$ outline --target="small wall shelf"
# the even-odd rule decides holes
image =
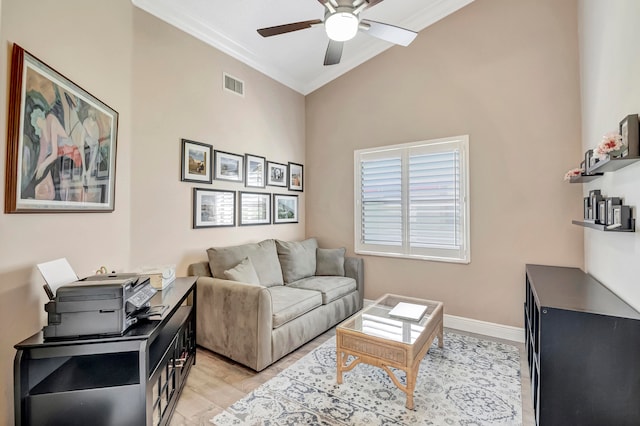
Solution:
[[[612,172],[627,166],[640,160],[640,157],[636,156],[632,157],[612,158],[607,158],[599,161],[592,167],[590,169],[591,174],[597,173],[600,177],[604,172]]]
[[[592,221],[588,221],[572,220],[572,224],[585,227],[607,232],[635,232],[635,219],[630,219],[631,228],[627,229],[613,228],[615,229],[607,229],[607,225],[599,224]]]
[[[579,176],[574,176],[570,177],[570,183],[582,183],[589,182],[598,178],[604,174],[602,173],[595,173],[597,174],[592,174],[588,175],[584,174]]]

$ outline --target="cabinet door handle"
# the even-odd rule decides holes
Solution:
[[[189,356],[188,352],[187,354],[185,354],[183,353],[181,358],[179,358],[175,359],[174,363],[174,367],[176,368],[180,368],[184,367],[185,362],[188,360]]]

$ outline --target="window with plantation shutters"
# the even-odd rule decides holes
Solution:
[[[468,136],[463,136],[355,151],[355,202],[356,253],[404,257],[466,263],[470,262],[467,188],[468,184]]]

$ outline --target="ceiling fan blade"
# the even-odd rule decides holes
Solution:
[[[324,62],[324,66],[330,65],[334,65],[339,63],[341,59],[343,48],[344,42],[338,42],[333,40],[329,40],[329,43],[326,52]]]
[[[282,34],[300,30],[310,28],[314,25],[322,23],[322,20],[317,19],[315,20],[310,20],[287,24],[264,28],[258,29],[257,31],[260,35],[264,37],[268,37]]]
[[[368,4],[366,8],[369,8],[374,6],[379,3],[383,1],[384,0],[365,0]]]
[[[417,35],[417,33],[413,31],[388,24],[363,19],[361,22],[361,29],[372,36],[398,45],[407,46],[414,40]]]
[[[337,7],[339,6],[336,0],[317,0],[324,6],[326,6],[326,3],[328,3],[335,7]],[[380,1],[382,0],[378,0]]]

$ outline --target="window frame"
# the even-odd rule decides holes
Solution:
[[[354,242],[355,254],[403,258],[467,264],[471,263],[470,242],[470,209],[469,186],[469,135],[457,136],[363,149],[354,151]],[[409,235],[409,155],[421,151],[425,153],[450,152],[458,150],[460,193],[457,198],[460,204],[460,217],[462,248],[459,250],[411,247]],[[378,158],[389,158],[392,152],[398,152],[401,158],[402,187],[401,191],[402,219],[402,242],[400,246],[396,246],[364,243],[362,239],[362,198],[361,165],[364,157],[368,160]]]

